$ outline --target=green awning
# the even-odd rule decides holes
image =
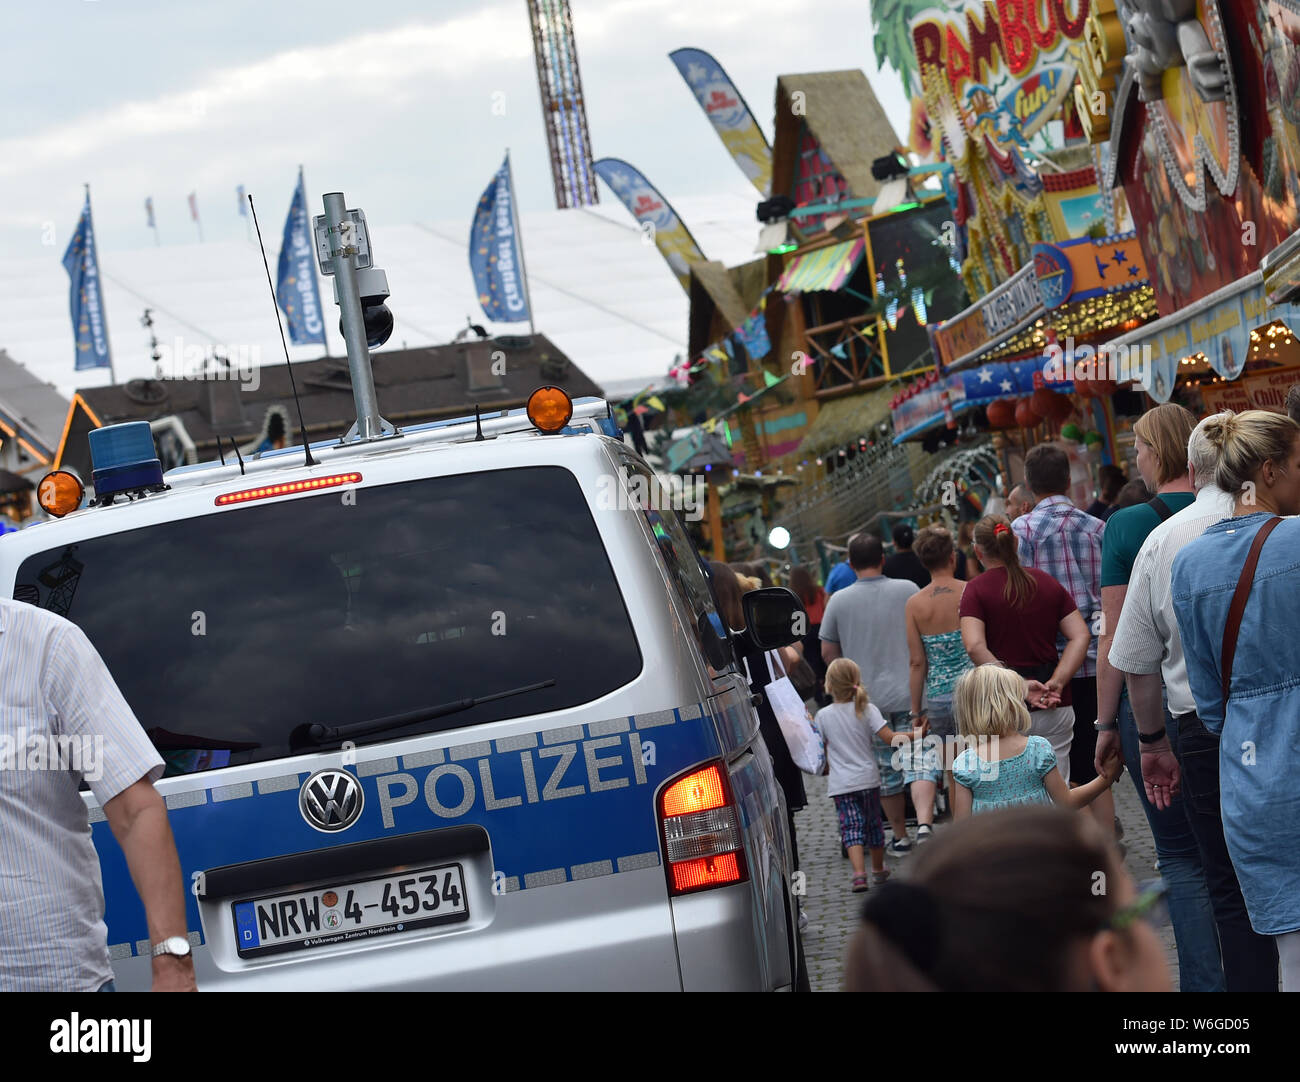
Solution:
[[[847,284],[865,254],[865,239],[859,239],[825,247],[795,257],[778,279],[776,289],[783,292],[795,292],[837,291]]]

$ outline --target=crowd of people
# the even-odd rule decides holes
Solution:
[[[1034,446],[1024,458],[1024,478],[1000,499],[1006,511],[961,524],[955,537],[944,525],[894,527],[892,554],[873,532],[855,534],[822,587],[804,566],[789,581],[809,616],[803,641],[781,651],[784,671],[808,670],[828,777],[853,891],[871,893],[847,963],[846,987],[882,990],[1165,990],[1171,985],[1159,942],[1140,918],[1163,912],[1172,927],[1183,991],[1300,991],[1300,853],[1290,831],[1300,812],[1300,790],[1291,782],[1300,735],[1300,608],[1293,577],[1300,562],[1300,384],[1287,397],[1287,415],[1256,410],[1197,418],[1179,404],[1163,404],[1134,424],[1137,478],[1105,465],[1087,511],[1070,501],[1070,456],[1055,442]],[[1126,766],[1154,842],[1159,881],[1141,894],[1127,874],[1113,791]],[[765,703],[761,728],[791,811],[808,803],[803,780]],[[762,568],[713,564],[722,605],[748,587],[770,584]],[[903,858],[920,846],[911,875],[891,880],[885,857]],[[761,693],[771,670],[748,659],[751,687]],[[955,824],[936,837],[933,821],[947,810]],[[908,798],[917,824],[909,835]],[[1110,884],[1098,895],[1096,872]]]

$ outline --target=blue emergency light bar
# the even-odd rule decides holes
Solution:
[[[89,440],[93,470],[92,477],[97,500],[119,493],[163,485],[163,471],[154,446],[151,427],[148,422],[139,421],[119,424],[91,430]]]

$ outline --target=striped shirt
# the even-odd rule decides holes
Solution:
[[[1075,677],[1080,678],[1096,676],[1097,615],[1101,613],[1100,584],[1102,545],[1105,523],[1077,509],[1065,495],[1044,497],[1031,512],[1016,519],[1011,526],[1019,541],[1019,558],[1022,564],[1035,567],[1056,579],[1072,596],[1080,613],[1088,624],[1091,635],[1087,656]],[[1063,648],[1065,640],[1061,636],[1057,646]]]
[[[92,842],[87,807],[79,791],[83,778],[101,806],[147,775],[152,782],[162,775],[163,763],[91,643],[76,625],[48,611],[0,597],[0,991],[94,991],[113,977],[108,952],[100,864]]]

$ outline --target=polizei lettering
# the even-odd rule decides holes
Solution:
[[[460,762],[438,764],[423,772],[394,772],[375,778],[384,829],[397,828],[398,810],[421,799],[430,812],[444,819],[459,819],[474,810],[491,811],[648,784],[644,750],[636,732],[561,743]]]

